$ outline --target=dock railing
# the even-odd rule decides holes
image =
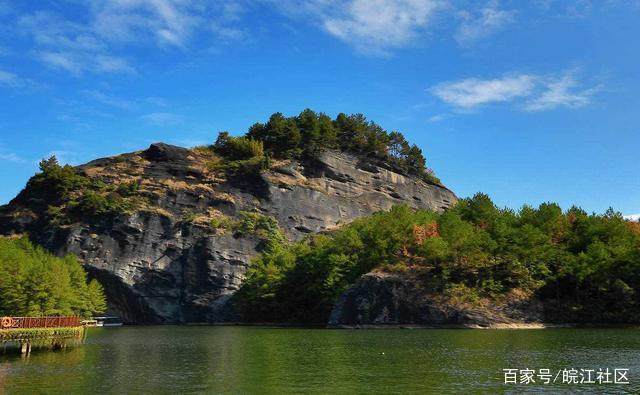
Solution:
[[[82,325],[80,317],[76,316],[60,316],[38,317],[14,317],[6,316],[0,318],[0,329],[17,329],[40,328],[78,327]]]
[[[28,355],[33,348],[62,349],[68,346],[82,343],[84,339],[85,329],[79,316],[20,317],[8,316],[0,316],[0,354],[17,350],[24,355]]]

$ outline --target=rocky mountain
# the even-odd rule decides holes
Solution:
[[[511,293],[504,303],[457,303],[453,300],[427,291],[424,286],[425,282],[410,272],[401,274],[380,272],[371,272],[360,277],[353,286],[346,290],[335,304],[328,323],[330,326],[345,327],[352,327],[372,325],[402,325],[472,327],[502,327],[532,325],[538,324],[544,320],[543,304],[535,298],[523,297],[516,292]]]
[[[66,171],[70,174],[50,180],[33,179],[15,199],[0,209],[0,234],[28,233],[32,239],[59,255],[73,253],[80,259],[91,275],[103,284],[111,312],[120,315],[126,322],[145,323],[221,322],[235,319],[229,299],[240,286],[252,258],[265,248],[265,234],[252,222],[276,223],[289,240],[298,240],[310,233],[329,231],[355,219],[403,203],[415,207],[442,211],[457,201],[455,194],[443,186],[401,173],[382,162],[328,149],[312,160],[273,160],[264,171],[230,171],[221,167],[207,149],[189,149],[158,143],[142,151],[96,160]]]

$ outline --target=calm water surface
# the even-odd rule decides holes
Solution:
[[[149,327],[91,328],[84,346],[57,352],[38,352],[26,357],[0,357],[0,393],[202,393],[504,393],[534,392],[544,389],[555,392],[640,393],[640,330],[630,329],[467,330],[445,329],[420,329],[348,330],[186,326],[158,326]],[[563,368],[630,368],[630,385],[607,385],[505,386],[502,368],[533,369],[548,368],[557,371]]]

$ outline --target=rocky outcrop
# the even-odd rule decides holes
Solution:
[[[428,292],[422,285],[423,281],[411,274],[395,274],[376,272],[364,275],[339,298],[330,316],[329,325],[351,327],[375,325],[409,325],[434,326],[476,327],[511,326],[509,325],[538,323],[542,321],[542,304],[527,298],[519,298],[512,295],[502,304],[488,303],[457,303],[440,295]]]
[[[206,228],[192,224],[184,224],[159,214],[145,212],[118,219],[109,230],[105,229],[98,234],[88,225],[73,226],[58,252],[58,254],[73,253],[81,259],[90,273],[103,283],[111,309],[128,322],[158,323],[163,322],[217,322],[231,319],[223,307],[229,295],[239,288],[251,258],[256,255],[259,241],[253,236],[235,237],[232,233],[210,234]]]
[[[328,151],[312,162],[284,161],[273,163],[270,169],[254,175],[227,176],[216,170],[206,153],[158,143],[143,151],[92,161],[76,169],[83,174],[106,184],[121,184],[134,180],[140,184],[139,196],[145,202],[133,211],[110,218],[78,221],[57,226],[45,221],[42,200],[25,190],[4,209],[0,223],[0,234],[29,232],[31,237],[58,255],[72,253],[79,257],[91,274],[104,284],[110,309],[128,322],[148,323],[167,322],[214,322],[234,320],[233,312],[226,301],[241,285],[250,261],[262,248],[262,239],[250,234],[240,235],[211,223],[217,218],[237,218],[241,212],[254,212],[273,217],[290,240],[298,240],[310,233],[327,231],[361,217],[403,202],[413,207],[443,210],[456,202],[456,196],[445,187],[400,174],[381,164],[340,152]]]

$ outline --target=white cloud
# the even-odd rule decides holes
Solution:
[[[597,92],[598,88],[581,88],[571,71],[558,76],[543,76],[531,74],[508,75],[500,78],[483,80],[478,78],[472,78],[456,81],[441,83],[431,88],[429,91],[444,102],[460,109],[466,110],[493,103],[515,102],[521,105],[524,110],[533,112],[554,109],[560,107],[577,108],[589,104],[593,95]]]
[[[449,0],[224,0],[208,1],[186,0],[96,0],[84,2],[73,1],[78,17],[65,16],[49,11],[38,11],[17,16],[12,30],[32,39],[33,45],[31,52],[42,62],[56,69],[79,75],[86,73],[134,73],[137,69],[130,58],[135,51],[126,51],[129,46],[158,47],[164,50],[189,49],[195,45],[210,49],[220,44],[234,43],[251,39],[250,27],[242,24],[245,12],[260,10],[262,6],[271,7],[284,14],[312,25],[355,48],[358,52],[373,55],[389,55],[393,50],[412,45],[425,38],[425,33],[435,25],[434,20],[437,14],[458,12],[458,18],[445,34],[452,34],[458,26],[455,36],[458,41],[468,43],[492,33],[513,20],[514,11],[501,10],[496,2],[491,2],[483,8],[459,11],[449,4]]]
[[[147,97],[138,97],[131,95],[125,90],[112,90],[107,85],[101,84],[101,88],[86,89],[79,91],[80,97],[72,99],[62,99],[56,100],[57,119],[65,124],[81,129],[86,129],[91,125],[86,121],[101,118],[111,118],[125,115],[137,117],[151,123],[178,122],[179,117],[172,118],[168,116],[162,117],[155,111],[162,111],[171,104],[162,97],[153,96]],[[149,115],[144,118],[143,114],[155,114]]]
[[[146,98],[145,101],[149,104],[159,107],[167,107],[169,104],[165,98],[155,96],[151,96]]]
[[[0,161],[6,161],[16,163],[24,163],[26,162],[23,158],[16,154],[11,152],[0,152]]]
[[[12,88],[33,88],[38,86],[33,80],[26,78],[21,77],[14,73],[0,69],[0,86],[4,86]]]
[[[190,0],[109,0],[93,3],[92,11],[94,15],[93,27],[95,32],[106,41],[136,43],[154,41],[160,46],[177,47],[185,47],[196,34],[202,32],[208,33],[212,37],[222,41],[232,41],[244,39],[245,34],[244,30],[235,26],[244,10],[242,5],[244,2],[225,0],[202,2]]]
[[[549,80],[544,83],[544,89],[538,97],[535,97],[526,103],[525,109],[529,111],[538,111],[547,110],[559,107],[564,107],[575,108],[585,106],[591,102],[591,98],[598,88],[592,88],[576,90],[578,83],[571,74],[567,74],[558,79],[553,79]]]
[[[22,81],[20,77],[13,73],[1,70],[0,71],[0,85],[3,85],[11,87],[18,87],[22,85]]]
[[[85,72],[103,72],[107,73],[124,72],[133,72],[134,68],[123,58],[110,55],[106,43],[97,36],[89,24],[83,24],[68,20],[49,12],[39,11],[32,14],[20,16],[17,22],[18,31],[32,38],[35,57],[45,64],[53,68],[66,71],[78,76]]]
[[[625,215],[624,218],[631,221],[640,221],[640,214],[633,214],[629,215]]]
[[[0,142],[0,162],[4,161],[9,162],[20,163],[24,163],[25,161],[22,157],[8,149],[6,147],[3,143]]]
[[[56,50],[75,51],[95,51],[104,48],[103,44],[95,37],[88,26],[68,20],[54,13],[43,11],[37,11],[32,14],[21,15],[17,20],[17,26],[20,32],[31,37],[36,45],[42,47],[55,48]]]
[[[103,38],[110,41],[139,41],[145,38],[150,37],[158,43],[163,45],[182,46],[191,35],[196,27],[200,22],[200,16],[195,12],[198,8],[194,2],[179,0],[111,0],[92,3],[95,17],[94,26],[97,33]]]
[[[473,1],[464,9],[456,8],[457,3],[446,0],[256,0],[276,7],[286,15],[301,21],[314,23],[326,32],[352,46],[359,52],[372,55],[389,55],[393,50],[411,45],[425,39],[427,31],[434,31],[438,34],[452,35],[461,44],[470,44],[501,29],[515,20],[516,11],[501,9],[497,0],[486,2],[484,6],[478,8]],[[450,15],[454,17],[451,25],[443,26],[435,17]]]
[[[530,75],[520,75],[518,76],[509,76],[498,79],[482,80],[476,78],[472,78],[454,82],[442,83],[432,88],[431,92],[436,96],[445,102],[460,108],[468,109],[489,103],[510,101],[515,98],[529,95],[534,87],[535,77]]]
[[[86,72],[123,73],[135,73],[136,71],[125,59],[117,57],[88,52],[74,51],[45,51],[36,52],[36,56],[40,61],[53,68],[67,71],[75,75],[79,75]]]
[[[210,30],[212,31],[219,41],[227,43],[243,41],[247,40],[249,38],[250,34],[247,29],[238,26],[242,15],[245,11],[244,7],[239,2],[221,3],[219,14],[216,16],[211,18],[209,25]]]
[[[71,53],[42,51],[38,53],[38,58],[43,62],[55,68],[62,69],[70,72],[74,74],[80,74],[84,67],[81,62],[77,59],[75,55]]]
[[[164,112],[155,112],[141,116],[141,119],[150,123],[159,125],[174,124],[178,123],[182,121],[182,117],[178,115],[172,113]]]
[[[430,21],[433,14],[441,5],[441,1],[421,0],[352,0],[340,11],[328,16],[323,20],[322,25],[327,32],[341,40],[353,46],[360,52],[378,54],[386,54],[388,50],[404,46],[417,37],[419,33],[425,29]]]
[[[592,0],[574,0],[570,1],[560,0],[535,0],[533,4],[555,18],[583,18],[592,13],[594,4],[593,6]],[[608,0],[600,2],[602,6],[613,5],[618,1],[616,0]]]
[[[95,65],[99,71],[103,71],[109,73],[116,73],[120,72],[131,73],[135,73],[136,71],[125,59],[118,57],[106,55],[98,55],[95,60]]]
[[[223,42],[228,42],[241,41],[247,38],[248,34],[244,29],[235,28],[229,27],[213,22],[211,25],[211,31],[215,33],[219,40]]]
[[[259,1],[270,5],[290,17],[306,23],[311,22],[327,33],[348,44],[361,53],[372,55],[389,55],[392,50],[412,44],[430,27],[433,17],[437,11],[446,8],[447,0],[263,0]]]
[[[238,21],[243,10],[239,3],[228,0],[222,0],[214,2],[202,2],[191,0],[103,0],[105,1],[79,2],[78,7],[85,15],[81,18],[68,18],[52,12],[38,11],[16,17],[15,31],[32,39],[32,52],[36,58],[51,67],[78,75],[86,73],[135,73],[136,69],[128,59],[118,55],[127,45],[158,46],[164,48],[185,48],[197,33],[202,33],[202,38],[222,42],[229,42],[245,39],[245,30],[232,26]]]
[[[494,33],[515,20],[515,16],[516,12],[512,10],[500,10],[497,0],[490,3],[475,14],[465,10],[459,12],[458,16],[463,19],[454,36],[457,41],[462,44],[469,44]]]
[[[106,105],[118,108],[125,110],[130,110],[137,106],[137,103],[130,100],[124,99],[106,94],[100,91],[94,90],[86,90],[82,92],[86,95],[86,96],[99,102]]]
[[[428,121],[433,123],[435,122],[439,122],[444,120],[449,117],[448,116],[447,114],[437,114],[428,118]]]

